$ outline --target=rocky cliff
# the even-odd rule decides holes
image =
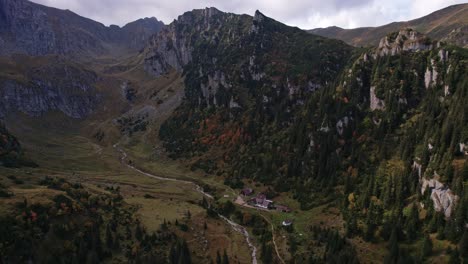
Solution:
[[[87,116],[91,113],[98,102],[100,97],[96,91],[95,87],[98,77],[96,73],[84,69],[80,66],[58,58],[49,58],[42,60],[46,62],[37,63],[35,59],[30,58],[18,60],[13,63],[4,64],[0,64],[4,71],[4,74],[0,74],[0,117],[14,111],[20,111],[34,116],[38,116],[52,110],[60,111],[69,116],[75,118],[82,118]],[[17,65],[23,65],[28,63],[32,64],[24,68]]]
[[[185,13],[151,39],[150,44],[145,51],[145,69],[155,76],[159,76],[171,70],[183,71],[186,76],[186,99],[195,105],[208,106],[212,105],[228,107],[230,105],[240,109],[254,100],[253,91],[254,87],[267,83],[273,88],[270,92],[258,96],[267,102],[284,92],[292,100],[300,101],[305,95],[321,87],[335,75],[344,65],[346,59],[350,54],[351,48],[344,43],[310,35],[299,29],[286,26],[265,16],[257,10],[253,17],[245,15],[236,15],[222,12],[214,8],[209,8]]]
[[[379,43],[378,49],[378,53],[380,56],[391,55],[395,55],[399,54],[404,51],[421,51],[428,50],[432,49],[433,45],[432,41],[424,35],[410,28],[406,28],[401,30],[397,32],[392,33],[381,39]]]
[[[150,36],[156,33],[163,27],[163,23],[155,19],[138,20],[122,28],[115,26],[107,27],[100,23],[80,16],[68,10],[61,10],[40,5],[24,0],[0,0],[0,54],[24,53],[31,55],[59,54],[76,55],[96,55],[138,50],[142,48]]]

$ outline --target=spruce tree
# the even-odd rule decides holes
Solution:
[[[219,250],[217,251],[216,260],[216,264],[222,264],[221,256],[220,255]]]
[[[406,223],[406,229],[407,235],[409,240],[413,240],[416,238],[419,224],[419,213],[416,202],[415,204],[414,202],[409,213]]]
[[[389,252],[385,259],[385,263],[397,263],[400,251],[399,249],[398,242],[398,236],[396,228],[393,228],[390,238],[389,245],[388,243],[388,248]]]
[[[455,248],[450,254],[449,262],[447,263],[452,264],[459,264],[461,263],[460,256],[459,252],[457,248]]]
[[[463,259],[467,259],[468,261],[468,232],[466,228],[465,228],[464,232],[459,244],[459,251],[460,255]]]
[[[106,228],[106,245],[108,249],[112,249],[113,247],[114,242],[113,239],[112,234],[109,223]]]
[[[422,242],[420,256],[421,260],[423,260],[429,256],[432,252],[433,245],[431,240],[428,234],[426,234]]]
[[[222,260],[222,264],[229,264],[229,259],[225,248],[224,251]]]

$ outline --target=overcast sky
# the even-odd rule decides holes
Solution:
[[[306,29],[336,25],[345,28],[352,28],[364,26],[376,26],[385,24],[395,21],[409,20],[420,17],[453,4],[468,2],[464,0],[32,0],[38,3],[62,9],[69,9],[78,14],[98,21],[107,25],[114,24],[122,26],[131,21],[145,17],[155,17],[167,24],[173,21],[179,14],[195,9],[213,6],[223,11],[236,13],[253,15],[257,9],[266,15],[289,25],[296,26]]]

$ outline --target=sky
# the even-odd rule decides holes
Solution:
[[[194,9],[209,7],[216,7],[222,11],[243,14],[253,15],[255,10],[259,10],[266,15],[288,25],[295,26],[305,29],[310,29],[319,27],[336,26],[347,28],[352,28],[366,26],[377,26],[396,21],[404,21],[417,18],[453,4],[466,3],[468,0],[221,0],[83,0],[31,0],[37,3],[62,9],[68,9],[82,16],[87,17],[107,25],[113,24],[122,26],[129,22],[146,17],[154,17],[168,24],[185,12]]]

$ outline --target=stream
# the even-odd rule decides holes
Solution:
[[[214,197],[208,193],[204,192],[203,188],[197,184],[191,181],[181,180],[173,178],[169,178],[158,176],[145,172],[126,162],[125,162],[128,156],[126,152],[116,144],[112,146],[122,154],[120,159],[121,163],[126,165],[129,168],[135,171],[148,177],[164,181],[170,181],[194,185],[194,190],[198,192],[204,196],[210,199],[214,199]],[[247,244],[251,251],[252,264],[257,264],[257,249],[251,241],[250,236],[246,228],[236,223],[224,216],[220,214],[217,215],[232,227],[232,229],[237,232],[244,236]]]

